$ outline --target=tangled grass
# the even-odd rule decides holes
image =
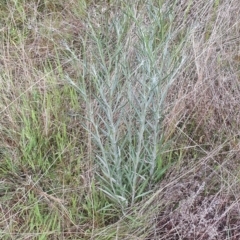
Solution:
[[[2,2],[0,6],[1,21],[0,72],[0,232],[1,239],[200,239],[239,239],[239,131],[240,127],[239,48],[239,14],[240,4],[237,0],[229,1],[174,1],[84,1],[34,1],[17,0]]]

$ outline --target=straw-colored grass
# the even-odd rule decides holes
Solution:
[[[70,1],[14,0],[0,2],[0,181],[0,239],[193,239],[240,239],[239,204],[240,111],[239,14],[240,4],[237,0],[183,1],[97,1],[75,0]]]

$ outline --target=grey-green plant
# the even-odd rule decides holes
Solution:
[[[88,28],[88,37],[82,40],[82,46],[85,54],[80,58],[66,45],[66,49],[71,53],[72,57],[82,69],[82,76],[77,83],[66,74],[66,80],[77,88],[86,107],[83,124],[90,135],[93,147],[92,157],[98,165],[96,172],[99,182],[99,188],[119,207],[124,211],[151,191],[151,187],[164,173],[169,162],[164,164],[161,156],[164,148],[163,120],[164,116],[164,104],[169,88],[176,79],[176,75],[180,70],[185,60],[180,52],[184,45],[184,39],[177,42],[173,40],[178,36],[178,31],[172,29],[173,19],[171,12],[163,13],[160,6],[156,6],[152,3],[145,9],[140,9],[138,13],[135,6],[126,5],[125,11],[116,11],[115,15],[105,19],[100,23],[96,24],[90,17],[86,19]]]

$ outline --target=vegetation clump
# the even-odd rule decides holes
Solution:
[[[240,234],[239,204],[239,176],[240,124],[239,111],[240,107],[239,66],[239,15],[240,4],[237,0],[231,1],[174,1],[124,1],[41,1],[14,0],[1,2],[0,11],[0,156],[0,239],[187,239],[238,239]]]

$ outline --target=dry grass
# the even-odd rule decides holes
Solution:
[[[228,1],[148,1],[129,2],[97,1],[20,1],[3,1],[0,6],[0,54],[0,239],[219,239],[240,239],[239,189],[240,127],[240,81],[239,18],[240,4],[238,0]],[[161,83],[162,92],[151,86],[148,80],[156,77],[160,81],[159,73],[170,80]],[[154,111],[162,114],[158,125],[152,115]],[[160,24],[154,21],[158,16],[162,16]],[[148,105],[145,95],[153,99]],[[155,141],[149,140],[154,135]]]

